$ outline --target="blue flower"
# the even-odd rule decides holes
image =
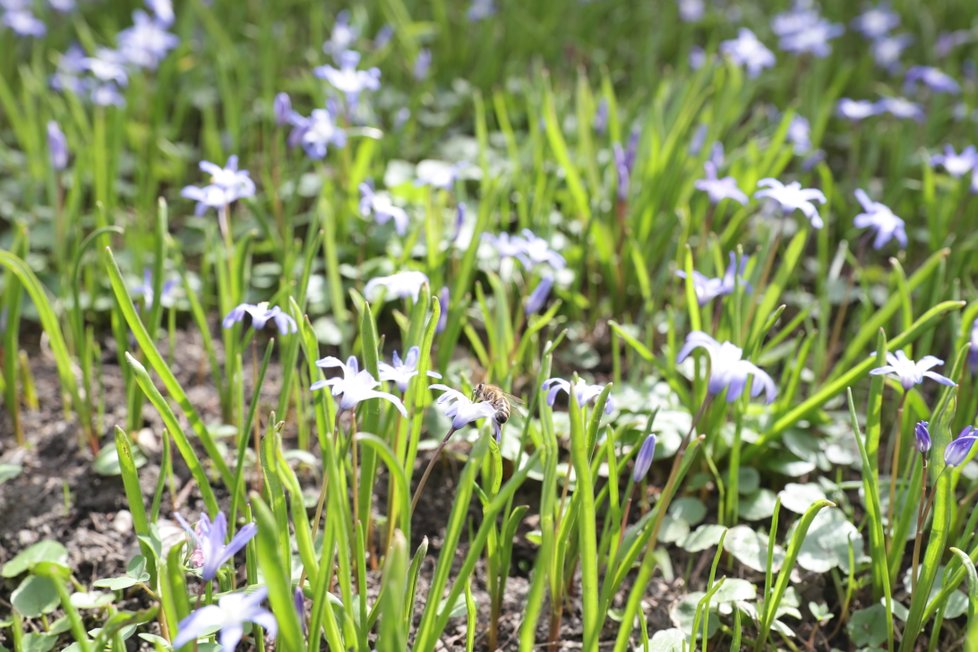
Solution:
[[[297,332],[297,325],[294,319],[278,306],[269,307],[267,302],[256,304],[241,303],[225,316],[222,322],[223,329],[231,328],[234,324],[242,321],[246,315],[251,317],[252,327],[256,330],[262,330],[270,321],[274,323],[279,333],[285,335]]]
[[[202,513],[196,526],[192,531],[181,515],[176,515],[177,519],[195,542],[195,548],[190,557],[191,564],[201,568],[202,577],[206,581],[214,580],[220,567],[230,560],[253,538],[257,531],[257,526],[253,523],[248,523],[239,529],[229,543],[225,544],[227,533],[227,521],[222,511],[218,513],[212,522],[206,513]]]
[[[420,350],[418,346],[412,346],[407,352],[403,362],[395,350],[392,356],[393,365],[383,361],[378,363],[379,377],[381,381],[394,382],[402,393],[406,392],[410,379],[418,374],[417,366]],[[438,379],[442,377],[439,373],[429,370],[427,376]]]
[[[432,59],[432,55],[430,50],[426,48],[422,48],[419,52],[415,61],[413,69],[413,75],[416,81],[423,81],[429,76]]]
[[[924,110],[920,105],[901,97],[883,97],[877,103],[878,113],[887,113],[899,119],[911,119],[921,123],[924,119]]]
[[[210,175],[209,184],[203,187],[187,186],[182,189],[181,196],[197,201],[196,213],[200,215],[208,208],[222,209],[239,199],[253,197],[256,191],[256,187],[247,170],[239,170],[238,165],[238,158],[235,154],[228,158],[227,164],[223,167],[206,160],[199,163],[199,168],[204,172]]]
[[[392,403],[402,416],[407,416],[406,410],[400,399],[392,394],[374,389],[381,384],[368,371],[359,369],[359,364],[355,356],[350,356],[345,363],[337,358],[329,356],[315,362],[317,366],[324,369],[335,368],[341,368],[343,376],[313,382],[310,389],[314,391],[327,387],[331,388],[331,393],[334,398],[339,398],[339,410],[353,410],[360,402],[375,398],[383,399]]]
[[[359,188],[361,195],[359,206],[361,214],[365,217],[373,216],[377,224],[384,224],[393,219],[396,232],[401,236],[406,234],[408,226],[408,216],[405,210],[395,205],[389,194],[376,192],[370,183],[365,182],[360,184]]]
[[[778,203],[786,214],[799,210],[810,220],[813,228],[818,229],[822,228],[824,223],[819,215],[814,202],[824,204],[827,200],[825,196],[820,190],[814,189],[802,188],[799,182],[795,181],[786,185],[776,179],[766,178],[758,181],[758,186],[765,189],[755,192],[754,198],[769,198]]]
[[[134,25],[121,31],[118,36],[120,55],[131,65],[146,69],[156,69],[161,61],[166,57],[167,53],[178,45],[179,41],[177,37],[166,30],[166,25],[154,17],[150,17],[146,12],[137,10],[133,14]]]
[[[698,22],[703,18],[705,11],[705,4],[704,0],[678,0],[678,6],[679,16],[682,21],[692,23]]]
[[[172,0],[146,0],[147,7],[152,11],[159,23],[165,26],[169,26],[174,22],[175,16],[172,4]]]
[[[929,425],[927,421],[919,421],[915,426],[915,442],[917,450],[922,454],[926,455],[929,451],[931,449],[932,443],[929,431]]]
[[[353,46],[359,36],[359,30],[350,24],[350,13],[346,10],[342,10],[337,14],[333,29],[332,28],[330,39],[324,43],[323,48],[324,52],[332,56],[336,59]]]
[[[723,41],[720,45],[720,52],[737,65],[747,69],[749,77],[753,78],[758,76],[763,69],[772,67],[775,63],[775,55],[762,44],[752,31],[746,28],[740,28],[737,39]]]
[[[819,58],[824,58],[831,53],[830,41],[844,33],[844,27],[827,21],[819,17],[813,21],[807,23],[798,31],[780,35],[779,46],[782,50],[798,54],[804,54],[809,53]]]
[[[893,72],[898,68],[903,51],[913,43],[913,37],[907,34],[900,34],[898,35],[886,36],[873,41],[870,46],[871,53],[877,65],[886,70]]]
[[[471,0],[471,3],[466,13],[467,19],[471,22],[478,22],[495,15],[496,11],[495,0]]]
[[[774,382],[768,374],[752,363],[742,358],[743,350],[729,342],[720,343],[702,331],[692,331],[688,336],[678,355],[677,364],[681,363],[697,348],[705,349],[710,359],[710,377],[708,383],[708,391],[710,395],[716,396],[726,389],[726,401],[732,402],[738,399],[743,392],[749,379],[753,376],[754,380],[751,386],[751,396],[756,397],[763,391],[769,404],[776,396],[777,392]]]
[[[960,85],[952,78],[942,71],[934,67],[924,66],[913,66],[907,72],[905,79],[904,85],[907,90],[914,88],[921,83],[932,91],[937,93],[958,94],[960,91]]]
[[[869,39],[876,40],[885,36],[900,24],[900,17],[890,9],[889,4],[882,3],[865,11],[851,22],[854,28]]]
[[[656,444],[656,438],[654,434],[649,434],[643,442],[636,458],[633,470],[632,479],[636,483],[645,477],[653,461]]]
[[[143,284],[135,289],[136,293],[142,295],[145,307],[150,308],[154,305],[155,301],[152,275],[150,269],[146,268],[144,271]],[[175,280],[169,279],[162,284],[160,299],[163,305],[167,305],[167,300],[169,296],[175,288]]]
[[[489,419],[497,441],[501,440],[501,426],[496,419],[496,408],[488,401],[473,402],[469,397],[454,389],[442,384],[431,384],[430,389],[444,392],[434,403],[441,408],[444,415],[452,420],[452,432],[483,418]]]
[[[68,164],[69,154],[66,137],[57,122],[52,120],[47,123],[47,141],[50,159],[53,169],[59,171],[65,169]]]
[[[326,108],[313,110],[308,118],[295,113],[291,117],[293,129],[289,137],[289,144],[293,146],[300,144],[308,156],[316,161],[325,157],[330,145],[342,148],[346,146],[346,132],[338,126],[335,121],[337,110],[333,103],[328,103]]]
[[[404,271],[387,276],[373,278],[365,284],[364,293],[368,300],[373,301],[380,297],[380,289],[385,289],[384,300],[399,298],[411,298],[416,301],[423,287],[429,283],[428,277],[420,271]]]
[[[874,249],[879,250],[891,240],[895,238],[904,249],[907,245],[907,238],[904,221],[893,213],[891,209],[879,202],[872,201],[864,190],[858,188],[854,194],[865,212],[858,214],[854,219],[854,225],[859,228],[869,228],[876,233],[873,245]]]
[[[273,102],[273,113],[275,117],[276,124],[283,126],[292,124],[296,115],[292,108],[291,98],[286,92],[281,92],[275,95]]]
[[[707,193],[712,204],[716,204],[725,199],[730,199],[743,205],[747,203],[748,197],[737,185],[736,180],[731,176],[717,178],[717,167],[713,161],[706,161],[704,167],[706,174],[706,178],[697,180],[694,184],[696,188]]]
[[[355,105],[361,92],[380,89],[380,69],[375,67],[365,70],[357,69],[360,59],[360,54],[352,50],[348,50],[338,55],[339,68],[328,65],[320,66],[314,69],[314,75],[325,80],[337,90],[345,95],[349,105]]]
[[[809,121],[801,115],[795,115],[789,124],[787,132],[787,140],[792,143],[795,153],[801,155],[806,154],[812,150],[811,133],[811,129]]]
[[[530,315],[541,311],[546,303],[554,283],[553,278],[549,276],[544,276],[539,281],[537,285],[524,302],[524,310],[526,315]]]
[[[46,27],[45,23],[32,14],[28,7],[13,6],[5,9],[2,21],[4,25],[20,36],[33,37],[42,37],[46,32]]]
[[[729,252],[729,263],[722,277],[714,278],[707,277],[697,271],[693,271],[693,282],[698,304],[703,306],[718,297],[732,294],[738,281],[740,286],[747,292],[751,292],[751,285],[742,277],[749,257],[742,255],[738,263],[735,252]],[[685,271],[680,270],[675,273],[680,278],[686,279]]]
[[[972,426],[967,426],[961,431],[957,437],[946,445],[944,453],[945,464],[950,467],[956,467],[961,465],[968,456],[978,438],[975,434],[977,430]]]
[[[219,630],[220,652],[233,652],[243,635],[245,623],[255,623],[264,628],[270,637],[275,638],[277,631],[277,623],[272,613],[260,606],[266,598],[269,590],[265,587],[261,587],[250,593],[240,592],[227,594],[220,597],[217,604],[207,605],[192,612],[178,624],[178,633],[171,646],[175,650],[205,635]]]
[[[978,169],[978,150],[973,146],[969,146],[962,150],[959,155],[951,145],[945,145],[944,154],[936,154],[931,157],[931,165],[935,166],[939,165],[943,166],[946,172],[955,178],[959,178],[970,172],[974,169]]]
[[[880,112],[879,106],[875,103],[867,100],[855,100],[848,98],[843,98],[838,101],[836,112],[839,116],[854,122],[858,122],[862,120],[879,114]]]
[[[486,233],[482,233],[482,239],[495,249],[500,258],[517,258],[529,272],[539,267],[546,266],[554,270],[563,269],[566,265],[565,259],[551,247],[547,241],[537,236],[528,229],[523,229],[520,235],[512,235],[506,232],[497,235]]]
[[[895,353],[886,353],[886,360],[888,364],[871,370],[870,375],[888,375],[898,378],[904,390],[908,390],[918,384],[922,383],[925,378],[929,378],[941,384],[949,386],[956,386],[955,382],[948,378],[929,370],[936,366],[943,365],[943,360],[931,355],[925,356],[916,362],[908,358],[904,351],[900,350]]]
[[[593,405],[607,386],[599,384],[589,384],[579,377],[573,385],[568,381],[558,377],[546,379],[542,384],[543,390],[547,392],[547,403],[552,407],[558,395],[561,391],[569,395],[573,391],[579,406]],[[614,399],[609,395],[605,403],[604,410],[605,414],[610,414],[614,409]]]

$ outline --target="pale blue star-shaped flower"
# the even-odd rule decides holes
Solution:
[[[766,178],[758,181],[758,186],[763,189],[754,193],[755,198],[768,198],[778,203],[786,215],[798,209],[809,219],[813,228],[818,229],[822,228],[824,224],[814,203],[826,204],[827,200],[824,194],[818,189],[802,188],[799,182],[795,181],[786,185],[776,179]]]
[[[910,119],[919,122],[923,121],[925,116],[923,108],[920,105],[902,97],[883,97],[877,103],[877,108],[879,113],[887,113],[899,119]]]
[[[272,613],[260,606],[266,598],[269,590],[265,587],[261,587],[249,593],[245,592],[229,593],[220,597],[217,604],[212,604],[199,608],[180,621],[172,646],[174,651],[208,634],[219,631],[219,652],[233,652],[243,636],[245,623],[254,623],[263,627],[271,638],[275,638],[277,631],[277,623]]]
[[[749,77],[753,78],[758,76],[763,69],[772,67],[775,63],[775,55],[760,42],[752,31],[746,28],[741,28],[736,39],[724,41],[720,44],[720,52],[737,65],[747,69]]]
[[[407,390],[410,379],[418,374],[417,366],[420,353],[419,346],[412,346],[408,350],[403,361],[399,356],[398,352],[394,351],[392,355],[392,364],[382,361],[378,363],[379,377],[381,381],[394,382],[402,393]],[[428,370],[427,376],[438,379],[442,378],[441,374],[434,371]]]
[[[396,232],[402,237],[407,232],[409,220],[407,212],[402,208],[394,204],[390,194],[376,191],[370,183],[365,182],[360,184],[359,188],[361,195],[359,206],[361,215],[368,217],[372,216],[377,224],[384,224],[390,221],[394,222]]]
[[[340,410],[354,410],[360,402],[376,398],[382,399],[392,403],[401,415],[407,417],[407,411],[399,398],[392,394],[376,390],[381,383],[367,371],[359,369],[359,364],[356,357],[350,356],[345,363],[334,356],[328,356],[317,361],[316,365],[322,369],[339,368],[342,372],[343,376],[316,381],[311,386],[311,390],[315,391],[326,387],[330,388],[332,396],[339,399],[338,403]]]
[[[336,107],[328,103],[326,108],[314,109],[308,118],[294,113],[291,120],[294,127],[289,138],[290,145],[300,144],[310,159],[319,160],[326,156],[329,146],[343,148],[346,144],[346,132],[336,124]]]
[[[973,146],[968,146],[959,153],[950,145],[945,145],[944,152],[932,156],[930,160],[932,166],[941,165],[951,177],[959,178],[970,172],[978,167],[978,150]]]
[[[893,213],[891,209],[882,203],[871,200],[865,191],[857,189],[854,194],[865,212],[856,215],[854,219],[854,225],[859,228],[868,228],[875,233],[873,248],[879,250],[894,238],[900,245],[902,249],[907,247],[907,238],[904,221]]]
[[[937,68],[928,66],[912,66],[907,72],[904,84],[906,89],[912,89],[922,84],[932,91],[938,93],[956,94],[960,93],[960,85],[951,77]]]
[[[256,330],[262,330],[270,322],[274,324],[281,336],[297,332],[297,325],[294,319],[278,306],[269,307],[267,301],[257,304],[241,303],[229,312],[222,321],[222,326],[226,329],[230,328],[236,323],[242,322],[246,316],[250,316],[252,327]]]
[[[151,70],[156,69],[169,52],[179,44],[179,38],[167,31],[165,24],[143,11],[138,10],[133,13],[134,25],[121,31],[118,36],[119,50],[122,56],[130,65]]]
[[[323,44],[323,51],[337,59],[345,52],[351,49],[359,36],[359,30],[354,26],[350,24],[350,16],[348,10],[343,10],[338,13],[331,34],[330,39]]]
[[[359,53],[350,49],[340,54],[338,58],[339,67],[334,67],[327,64],[314,69],[314,75],[325,80],[337,90],[345,95],[348,103],[352,106],[356,104],[361,92],[377,90],[380,86],[380,69],[375,67],[365,70],[358,70],[358,65],[361,57]]]
[[[853,27],[859,32],[870,39],[875,40],[885,37],[889,32],[900,25],[900,17],[891,9],[887,3],[882,3],[876,6],[869,8],[852,21]]]
[[[704,165],[706,178],[697,180],[694,184],[696,188],[707,193],[712,204],[716,204],[725,199],[730,199],[743,205],[747,203],[748,197],[737,185],[736,180],[731,176],[717,178],[717,167],[713,161],[706,161]]]
[[[452,420],[451,429],[455,431],[467,425],[482,419],[489,419],[497,441],[501,440],[501,426],[496,419],[496,408],[488,401],[475,402],[461,392],[442,384],[431,384],[430,389],[444,392],[435,402],[445,416]]]
[[[230,542],[225,543],[227,535],[227,521],[223,512],[219,512],[212,522],[206,513],[202,513],[196,527],[192,529],[180,514],[175,514],[178,520],[194,541],[195,547],[190,556],[190,565],[201,568],[202,577],[206,581],[211,581],[216,577],[220,567],[232,559],[257,533],[257,526],[252,522],[241,527],[232,538]]]
[[[882,68],[890,71],[894,71],[898,68],[903,51],[913,43],[914,39],[908,34],[893,35],[886,36],[873,41],[870,45],[870,50],[876,64]]]
[[[743,360],[743,350],[730,342],[720,343],[704,332],[694,331],[687,336],[686,341],[677,358],[677,364],[681,364],[695,349],[703,349],[708,353],[710,360],[710,377],[708,383],[708,393],[713,396],[720,395],[726,388],[726,401],[733,402],[743,394],[749,379],[753,378],[750,395],[755,398],[764,392],[767,403],[772,402],[777,394],[776,386],[769,375],[751,362]]]
[[[931,355],[924,356],[918,362],[908,358],[905,352],[901,350],[894,353],[887,352],[886,359],[888,364],[871,370],[869,375],[885,375],[892,376],[898,379],[905,391],[923,382],[924,378],[929,378],[943,385],[956,386],[955,382],[944,376],[929,370],[936,366],[943,365],[943,360]]]
[[[821,58],[827,57],[831,52],[830,41],[842,35],[845,31],[842,25],[831,23],[820,17],[816,20],[806,24],[798,31],[781,35],[778,46],[784,51],[799,54],[811,54],[816,57]]]
[[[607,385],[595,384],[590,384],[579,377],[573,385],[570,381],[557,377],[546,379],[542,384],[543,390],[547,392],[547,403],[552,407],[559,393],[563,392],[569,395],[572,390],[579,406],[593,405]],[[614,409],[614,399],[609,395],[605,403],[604,410],[605,414],[610,414]]]
[[[856,100],[849,98],[841,98],[837,103],[836,114],[855,123],[879,114],[880,110],[877,104],[868,100]]]
[[[728,265],[722,277],[711,278],[693,270],[693,284],[698,304],[702,306],[719,297],[732,294],[738,284],[748,292],[752,291],[751,285],[743,276],[749,257],[743,255],[738,262],[735,252],[730,252]],[[679,278],[686,279],[685,271],[680,270],[675,273]]]

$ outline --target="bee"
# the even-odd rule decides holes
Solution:
[[[507,422],[510,418],[513,402],[520,403],[519,399],[507,393],[497,386],[487,383],[478,383],[473,392],[473,401],[484,401],[490,403],[496,411],[494,417],[495,421],[501,425]]]

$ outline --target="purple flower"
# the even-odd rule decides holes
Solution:
[[[334,25],[330,38],[323,46],[324,52],[337,59],[345,52],[351,48],[359,36],[358,29],[349,24],[349,11],[343,10],[338,13]]]
[[[524,303],[525,314],[530,315],[541,311],[546,303],[554,283],[553,278],[549,276],[543,276],[540,280],[532,292],[527,298]]]
[[[720,45],[720,52],[726,56],[737,65],[747,69],[749,77],[754,78],[758,76],[763,69],[771,67],[775,64],[775,55],[759,41],[752,31],[746,28],[740,28],[737,39],[723,41]]]
[[[196,526],[192,531],[181,515],[176,515],[177,519],[191,536],[195,544],[195,549],[191,555],[191,562],[201,567],[202,576],[205,581],[213,580],[221,566],[230,560],[253,538],[257,531],[257,526],[253,523],[248,523],[238,530],[230,542],[225,545],[227,534],[227,521],[222,511],[218,513],[212,522],[206,513],[202,513]]]
[[[277,623],[272,613],[260,606],[266,598],[269,590],[265,587],[261,587],[250,593],[240,592],[226,594],[220,597],[217,604],[207,605],[194,611],[178,623],[178,633],[173,642],[174,651],[205,635],[219,630],[220,652],[233,652],[244,633],[243,625],[250,622],[257,624],[264,628],[270,637],[274,638],[277,632]]]
[[[336,107],[328,103],[326,108],[313,110],[308,118],[297,114],[293,114],[291,121],[294,126],[289,138],[290,145],[301,144],[308,157],[316,160],[324,159],[330,145],[342,148],[346,146],[346,133],[335,123]]]
[[[627,198],[630,185],[630,179],[633,171],[636,158],[638,142],[640,135],[640,131],[635,127],[631,133],[628,144],[627,149],[622,148],[620,144],[615,143],[613,147],[613,152],[617,176],[617,201],[624,202]]]
[[[827,201],[825,196],[819,189],[802,188],[799,182],[795,181],[785,185],[777,179],[765,178],[758,181],[758,186],[765,189],[759,190],[754,193],[754,198],[769,198],[778,203],[786,214],[799,210],[810,220],[813,228],[820,229],[824,224],[813,202],[823,204]]]
[[[772,402],[776,396],[777,392],[774,382],[768,374],[752,363],[742,358],[743,353],[742,349],[729,342],[720,343],[704,332],[694,331],[689,333],[677,359],[677,364],[682,363],[696,348],[702,348],[708,353],[710,360],[710,377],[708,383],[708,394],[715,396],[727,389],[726,400],[731,403],[740,397],[751,377],[755,380],[751,386],[751,397],[757,397],[763,391],[766,396],[766,403]]]
[[[44,22],[36,17],[30,10],[28,6],[15,6],[13,7],[6,7],[2,20],[3,25],[9,28],[15,33],[21,36],[30,37],[42,37],[46,32],[46,26]]]
[[[945,57],[955,48],[972,42],[976,37],[973,31],[969,30],[958,30],[950,32],[945,32],[940,34],[935,45],[935,51],[938,57]]]
[[[430,50],[426,48],[422,48],[419,52],[414,64],[413,71],[414,78],[418,81],[423,81],[429,77],[432,59],[432,55]]]
[[[701,20],[705,12],[705,4],[704,0],[678,0],[678,7],[680,19],[685,22],[697,22]]]
[[[405,271],[386,276],[373,278],[365,285],[364,294],[370,301],[374,301],[380,297],[380,289],[386,290],[384,297],[385,301],[396,298],[410,298],[416,301],[423,287],[429,284],[429,279],[425,274],[419,271]]]
[[[407,416],[406,410],[400,399],[392,394],[374,389],[381,384],[367,370],[360,370],[356,357],[350,356],[346,363],[332,356],[328,356],[317,361],[316,365],[322,369],[339,368],[343,371],[342,377],[337,377],[316,381],[311,386],[311,390],[315,391],[327,387],[331,388],[331,393],[334,398],[339,397],[339,410],[353,410],[362,401],[377,398],[383,399],[393,404],[403,417]]]
[[[602,135],[605,134],[608,126],[609,112],[609,105],[606,98],[602,98],[599,103],[593,118],[592,126],[595,132]]]
[[[975,442],[978,438],[975,434],[976,430],[973,426],[966,426],[953,441],[949,442],[945,448],[944,455],[945,464],[950,467],[956,467],[961,465],[965,460],[971,451]]]
[[[911,119],[921,123],[925,116],[923,108],[919,105],[903,97],[883,97],[876,103],[877,107],[878,113],[887,113],[899,119]]]
[[[923,382],[924,378],[929,378],[943,385],[952,386],[957,386],[951,379],[929,370],[936,366],[943,365],[943,360],[931,355],[925,356],[916,362],[908,358],[904,351],[900,350],[895,353],[886,353],[886,360],[888,364],[871,370],[869,375],[888,375],[897,378],[900,382],[905,391]]]
[[[845,31],[842,25],[831,23],[820,17],[813,22],[808,23],[799,31],[782,35],[779,41],[779,47],[785,51],[797,54],[804,54],[809,53],[816,57],[821,58],[828,56],[831,52],[830,40],[842,35]]]
[[[472,0],[466,13],[467,19],[471,22],[477,22],[495,15],[496,11],[495,0]]]
[[[383,381],[394,382],[402,393],[407,391],[409,380],[418,374],[417,366],[420,350],[418,346],[409,347],[403,362],[395,350],[392,356],[393,365],[382,361],[378,363],[379,379]],[[442,377],[438,372],[428,370],[427,376],[438,379]]]
[[[890,208],[879,202],[872,201],[864,190],[858,188],[854,194],[863,208],[864,212],[857,215],[854,219],[855,226],[859,228],[869,228],[876,233],[873,245],[874,249],[879,250],[891,240],[896,239],[903,249],[907,247],[907,238],[904,221],[893,213]]]
[[[867,10],[851,22],[854,28],[869,39],[876,40],[886,36],[889,32],[900,24],[900,17],[890,9],[889,4],[882,3]]]
[[[291,316],[281,310],[279,306],[270,307],[266,301],[258,304],[241,303],[229,312],[222,321],[223,328],[227,329],[232,327],[236,323],[242,322],[246,316],[250,316],[252,327],[256,330],[262,330],[271,321],[281,335],[297,333],[297,324]]]
[[[397,234],[403,236],[407,232],[408,224],[408,216],[405,210],[395,205],[389,194],[376,192],[370,183],[360,183],[359,189],[361,194],[359,207],[361,214],[365,217],[373,216],[376,223],[381,225],[393,220]]]
[[[69,154],[66,137],[57,122],[52,120],[47,123],[47,141],[50,159],[53,169],[57,171],[63,170],[68,166]]]
[[[556,252],[545,239],[538,237],[530,229],[523,229],[519,241],[519,250],[515,255],[529,271],[544,266],[548,266],[555,270],[561,269],[567,264],[563,256]]]
[[[873,41],[871,44],[871,53],[877,65],[886,70],[893,71],[898,67],[903,51],[913,43],[913,37],[907,34],[886,36]]]
[[[929,432],[929,425],[927,421],[919,421],[915,426],[915,436],[916,448],[921,454],[926,455],[931,448],[932,444],[931,438]]]
[[[166,25],[154,17],[150,17],[146,12],[137,10],[133,14],[134,25],[121,31],[118,36],[120,54],[129,64],[137,67],[151,70],[157,68],[160,62],[166,57],[167,53],[178,45],[179,41],[177,37],[166,30]]]
[[[877,104],[868,100],[855,100],[848,98],[843,98],[838,101],[836,112],[838,116],[850,120],[854,122],[858,122],[866,118],[874,116],[880,112]]]
[[[394,34],[393,28],[389,25],[384,24],[378,31],[374,39],[374,48],[377,50],[382,50],[389,44]]]
[[[315,76],[324,79],[331,85],[346,96],[347,101],[351,106],[356,104],[361,92],[380,89],[380,69],[375,67],[365,70],[357,69],[360,59],[360,55],[357,51],[347,50],[338,56],[339,68],[328,65],[318,67],[313,70]]]
[[[967,358],[970,370],[974,373],[978,370],[978,318],[973,323],[971,328],[970,335],[968,356]]]
[[[145,4],[155,16],[160,25],[169,26],[174,22],[175,16],[172,4],[172,0],[146,0]]]
[[[707,54],[703,48],[694,45],[690,50],[688,58],[690,68],[693,70],[700,70],[707,62]]]
[[[736,180],[730,176],[722,178],[717,178],[717,166],[711,161],[707,161],[704,165],[706,178],[695,181],[694,185],[698,189],[707,193],[712,204],[716,204],[725,199],[730,199],[743,205],[747,203],[748,197],[737,185]]]
[[[561,391],[569,395],[573,390],[578,405],[582,407],[589,404],[593,405],[604,390],[606,385],[586,383],[582,378],[577,378],[573,385],[568,381],[558,377],[546,379],[542,384],[542,389],[547,392],[547,403],[552,407],[558,395]],[[605,403],[604,410],[605,414],[610,414],[614,409],[614,399],[609,395]]]
[[[155,302],[153,281],[150,269],[146,268],[144,271],[143,284],[135,289],[135,292],[143,297],[144,305],[147,309],[152,307]],[[169,279],[162,283],[160,300],[165,306],[169,296],[175,288],[175,280]]]
[[[795,154],[803,155],[811,151],[812,147],[811,138],[811,129],[809,121],[801,115],[795,115],[789,124],[787,132],[787,140],[793,144]]]
[[[800,32],[821,20],[820,14],[807,2],[796,0],[795,5],[792,9],[776,14],[771,21],[772,31],[780,38],[784,38]]]
[[[256,191],[256,187],[247,170],[239,170],[238,165],[238,159],[237,155],[231,155],[228,159],[226,166],[222,167],[206,160],[199,163],[200,170],[210,175],[210,183],[224,190],[230,198],[229,202],[239,199],[253,197]]]
[[[656,444],[656,438],[654,434],[649,434],[643,442],[636,458],[632,476],[633,482],[637,483],[643,479],[647,473],[653,461]]]
[[[280,92],[275,97],[273,101],[273,111],[276,123],[281,126],[292,124],[295,113],[292,109],[291,98],[286,92]]]
[[[935,67],[923,66],[913,66],[907,72],[904,83],[905,89],[914,89],[920,82],[932,91],[938,93],[958,94],[960,91],[960,86],[955,80],[945,73]]]
[[[978,150],[973,146],[969,146],[962,150],[960,154],[956,153],[955,149],[950,145],[945,145],[944,154],[936,154],[931,157],[931,164],[934,166],[939,165],[943,166],[946,172],[955,178],[959,178],[970,172],[974,169],[978,168]]]
[[[688,153],[690,156],[694,157],[699,155],[705,143],[708,132],[708,125],[704,123],[699,124],[694,132],[689,144]]]
[[[738,264],[735,253],[729,252],[729,263],[723,277],[711,278],[693,270],[693,284],[699,306],[705,305],[717,297],[729,295],[734,292],[737,283],[748,292],[752,290],[751,286],[742,276],[749,258],[743,255]],[[686,279],[685,271],[680,270],[675,273],[680,278]]]
[[[491,402],[485,401],[474,402],[464,394],[443,384],[431,384],[430,389],[445,392],[434,402],[441,408],[444,415],[452,420],[451,429],[455,431],[478,420],[486,418],[490,420],[497,442],[501,440],[501,426],[496,419],[496,409]]]
[[[233,202],[233,195],[221,187],[212,184],[203,187],[191,186],[184,187],[181,191],[181,196],[196,202],[195,214],[199,216],[204,214],[208,208],[213,208],[219,210],[224,208]]]
[[[438,322],[436,325],[436,334],[442,333],[447,325],[447,322],[449,310],[450,292],[449,288],[445,285],[439,294],[440,313]]]
[[[119,51],[104,47],[97,49],[95,55],[83,59],[85,69],[93,75],[99,82],[110,82],[119,86],[125,86],[128,81],[127,65],[128,61]]]
[[[72,44],[59,58],[56,71],[50,81],[52,88],[57,91],[69,90],[75,94],[82,95],[85,91],[86,84],[80,77],[87,69],[85,62],[86,54],[78,44]]]

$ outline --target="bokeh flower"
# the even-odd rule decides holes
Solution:
[[[777,202],[786,215],[798,209],[810,220],[813,228],[818,229],[822,228],[824,224],[814,203],[824,204],[827,200],[824,194],[818,189],[802,188],[799,182],[795,181],[786,185],[774,178],[765,178],[758,181],[758,186],[762,189],[755,192],[754,198],[767,198]]]
[[[965,148],[958,154],[951,145],[945,145],[944,152],[937,154],[931,156],[931,164],[935,166],[939,165],[943,167],[947,173],[956,178],[960,178],[974,169],[978,168],[978,150],[973,146],[969,146]]]
[[[294,319],[278,306],[270,306],[266,301],[258,304],[241,303],[229,312],[221,322],[224,329],[230,328],[236,323],[242,322],[246,316],[250,316],[252,327],[256,330],[262,330],[270,322],[274,324],[281,336],[297,332],[297,325]]]
[[[359,206],[361,214],[365,217],[373,217],[376,223],[381,225],[393,220],[396,232],[401,236],[406,234],[408,226],[408,215],[404,209],[394,204],[389,194],[375,191],[372,184],[365,182],[360,184],[359,188],[361,195]]]
[[[736,180],[731,176],[717,178],[717,167],[713,161],[705,161],[704,166],[706,178],[697,180],[694,184],[696,188],[707,193],[711,203],[716,204],[725,199],[730,199],[743,205],[747,203],[748,197],[737,185]]]
[[[960,93],[960,85],[951,77],[937,68],[928,66],[912,66],[906,73],[904,85],[907,90],[915,88],[921,84],[936,93],[956,94]]]
[[[546,303],[554,283],[552,276],[543,276],[539,281],[537,285],[524,302],[524,310],[526,315],[534,314],[541,311]]]
[[[733,293],[737,283],[749,293],[752,289],[750,284],[742,277],[749,257],[741,256],[738,264],[735,252],[730,252],[728,265],[723,276],[715,278],[708,277],[694,270],[693,275],[693,285],[699,306],[705,305],[717,297],[729,295]],[[686,275],[684,270],[677,270],[676,275],[680,278],[685,279]]]
[[[69,152],[65,135],[56,121],[51,120],[47,124],[47,140],[49,155],[53,169],[59,171],[64,169],[68,166]]]
[[[273,614],[261,606],[268,593],[267,587],[261,587],[251,592],[228,593],[220,597],[217,604],[210,604],[196,610],[180,621],[177,627],[178,634],[173,640],[172,648],[175,650],[205,635],[219,630],[220,652],[233,652],[243,636],[245,623],[255,623],[264,628],[270,637],[275,638],[277,631],[277,623]]]
[[[904,221],[893,213],[891,209],[882,203],[871,200],[865,191],[857,189],[854,194],[865,211],[855,216],[854,225],[859,228],[868,228],[875,233],[873,248],[879,250],[894,238],[903,249],[907,247],[907,238]]]
[[[403,271],[387,276],[372,278],[364,287],[364,294],[368,300],[373,301],[380,297],[382,289],[386,291],[383,296],[385,300],[400,298],[410,298],[417,300],[422,288],[429,283],[428,277],[420,271]]]
[[[352,49],[338,54],[338,68],[327,64],[314,69],[314,75],[325,80],[338,91],[344,94],[349,105],[355,105],[361,93],[380,89],[380,69],[375,67],[365,70],[358,69],[360,54]]]
[[[737,65],[747,69],[749,77],[753,78],[758,76],[763,69],[772,67],[775,63],[775,55],[761,43],[752,31],[746,28],[740,28],[737,38],[725,41],[720,44],[720,52]]]

